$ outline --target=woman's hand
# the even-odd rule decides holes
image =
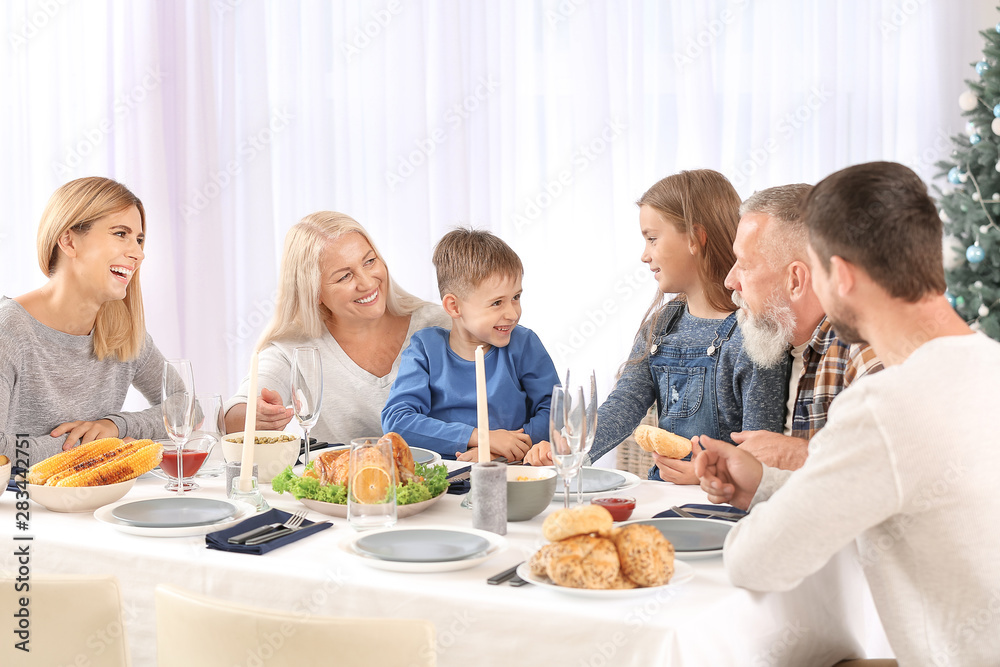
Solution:
[[[292,408],[285,408],[281,401],[281,396],[277,392],[263,387],[257,401],[257,408],[255,430],[270,430],[281,431],[288,424],[294,414]],[[247,403],[242,403],[233,406],[225,415],[226,433],[241,432],[245,426]]]
[[[687,485],[698,484],[699,480],[695,472],[694,463],[689,460],[687,461],[669,458],[655,453],[652,454],[662,480],[680,485]]]
[[[68,450],[78,445],[104,438],[118,437],[119,433],[116,425],[108,418],[95,421],[74,421],[61,424],[50,432],[50,436],[57,437],[67,433],[63,446],[63,450]]]

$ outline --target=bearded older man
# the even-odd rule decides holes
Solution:
[[[838,339],[812,287],[807,251],[808,233],[801,216],[801,205],[812,189],[808,184],[792,184],[758,191],[743,203],[734,249],[737,260],[726,279],[725,286],[733,290],[733,301],[739,306],[738,319],[744,338],[744,348],[756,365],[774,367],[792,357],[784,435],[760,430],[733,433],[734,442],[771,467],[794,470],[804,465],[808,452],[808,441],[825,425],[830,404],[840,392],[863,376],[881,370],[882,365],[871,348],[863,344],[850,345]]]

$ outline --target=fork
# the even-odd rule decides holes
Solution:
[[[295,532],[299,529],[304,520],[305,512],[300,515],[298,513],[287,522],[285,526],[274,531],[248,540],[243,544],[246,546],[254,546],[275,540]]]
[[[297,528],[304,520],[309,510],[298,510],[290,518],[283,523],[275,523],[259,527],[238,535],[231,537],[227,540],[229,544],[244,544],[249,540],[256,538],[271,532],[286,528]]]

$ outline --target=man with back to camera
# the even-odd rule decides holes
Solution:
[[[849,167],[822,180],[811,192],[804,207],[814,290],[839,337],[846,342],[870,342],[887,369],[842,392],[831,408],[827,425],[810,441],[808,459],[795,474],[763,465],[746,450],[703,436],[694,467],[712,502],[728,502],[753,511],[728,534],[724,552],[726,569],[733,584],[759,591],[787,591],[821,568],[835,553],[855,539],[881,621],[900,665],[992,665],[1000,653],[1000,573],[995,566],[1000,536],[994,525],[1000,502],[995,491],[996,470],[1000,469],[1000,420],[994,407],[1000,402],[1000,344],[971,330],[945,300],[940,219],[923,183],[913,171],[896,163],[878,162]]]

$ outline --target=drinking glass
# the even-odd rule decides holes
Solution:
[[[596,378],[593,369],[590,373],[589,394],[589,401],[585,403],[584,409],[585,415],[585,428],[581,450],[584,464],[592,448],[596,434],[598,405],[597,398]],[[577,505],[583,505],[583,473],[582,468],[577,481]],[[573,387],[569,382],[570,374],[568,370],[565,387]]]
[[[202,477],[211,477],[223,475],[225,462],[220,443],[225,432],[224,417],[222,409],[223,403],[221,394],[198,394],[195,398],[195,424],[193,433],[189,442],[202,438],[210,440],[208,457],[197,474]]]
[[[191,361],[184,359],[165,360],[162,380],[161,409],[166,431],[174,445],[176,488],[177,493],[182,495],[186,487],[181,481],[185,475],[184,470],[184,448],[193,431],[195,411],[195,389]],[[169,469],[163,469],[169,475]]]
[[[304,437],[304,464],[309,464],[309,430],[316,424],[322,407],[323,391],[323,374],[320,353],[317,347],[296,347],[293,353],[293,360],[291,374],[291,390],[294,413],[303,431]]]
[[[396,497],[396,471],[391,440],[383,437],[378,439],[364,438],[352,440],[349,458],[347,505],[349,523],[357,530],[366,530],[374,528],[387,528],[393,526],[397,520]]]
[[[586,422],[582,388],[567,389],[557,384],[553,389],[550,410],[550,441],[554,466],[563,479],[564,489],[564,507],[568,508],[570,504],[570,482],[582,465],[585,454],[581,452]]]

